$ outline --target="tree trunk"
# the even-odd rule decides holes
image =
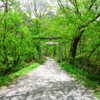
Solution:
[[[96,46],[91,52],[87,58],[89,59],[95,51],[99,48],[100,44],[100,43],[96,45]]]
[[[18,63],[20,58],[20,51],[22,43],[23,38],[23,34],[22,34],[20,43],[19,48],[18,55],[16,60],[14,60],[14,65],[15,67]]]
[[[66,51],[67,51],[66,48],[66,43],[65,46],[65,62],[67,58]]]
[[[60,45],[59,51],[60,49],[60,62],[64,61],[63,60],[63,55],[62,46],[62,42]]]
[[[56,44],[54,44],[54,53],[53,55],[55,58],[56,54]]]
[[[45,55],[46,56],[47,56],[49,48],[47,48]]]
[[[7,26],[7,20],[6,22],[7,17],[6,15],[5,22],[4,33],[3,40],[3,44],[4,56],[4,63],[5,65],[8,60],[6,47],[5,42],[6,38]],[[9,12],[8,11],[8,1],[6,0],[5,7],[5,13]]]
[[[75,39],[74,42],[74,43],[71,44],[70,54],[70,58],[71,57],[75,59],[77,47],[78,42],[75,42]]]
[[[79,43],[80,55],[82,52],[82,47],[81,38]]]
[[[75,59],[77,49],[78,43],[79,42],[82,35],[84,31],[83,29],[81,32],[80,30],[80,34],[75,37],[72,41],[71,47],[70,50],[70,57],[74,59]]]
[[[39,46],[39,61],[41,61],[41,46]]]
[[[7,14],[8,10],[8,0],[6,0],[4,4],[4,14],[2,18],[0,19],[0,23],[1,25],[4,18]]]

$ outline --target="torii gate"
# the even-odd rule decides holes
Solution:
[[[62,54],[63,52],[62,52],[62,44],[68,44],[68,42],[52,42],[51,40],[53,40],[53,39],[62,39],[61,37],[38,37],[38,38],[34,38],[34,39],[46,40],[47,39],[47,40],[50,40],[49,42],[42,43],[42,44],[48,44],[51,45],[54,44],[55,46],[56,44],[60,44],[59,50],[60,50],[60,56],[59,59],[61,63],[63,61],[63,54]],[[39,59],[41,61],[41,48],[40,45],[39,45]],[[66,49],[65,49],[65,58],[66,58]],[[38,44],[41,44],[40,42],[37,42]],[[65,47],[65,48],[67,48]]]

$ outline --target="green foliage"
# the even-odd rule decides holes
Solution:
[[[15,73],[11,74],[10,73],[10,77],[20,76],[25,74],[32,70],[38,66],[40,65],[38,63],[34,63],[36,64],[33,64],[28,67],[24,68],[21,70]]]
[[[40,34],[41,26],[41,21],[38,19],[37,18],[30,20],[26,14],[20,10],[15,10],[14,12],[11,10],[10,10],[7,15],[2,22],[2,31],[0,31],[0,47],[1,45],[0,52],[0,74],[11,73],[13,70],[14,72],[16,71],[21,68],[20,67],[20,66],[23,67],[25,66],[25,62],[30,62],[34,59],[35,61],[35,53],[37,53],[36,47],[34,43],[33,37]]]
[[[28,63],[33,62],[37,62],[42,63],[47,59],[43,56],[47,54],[47,55],[51,57],[55,56],[56,61],[59,61],[59,57],[60,55],[59,50],[60,44],[54,45],[50,45],[42,44],[42,43],[47,42],[49,42],[49,40],[43,40],[35,39],[33,38],[42,37],[62,37],[62,39],[54,40],[51,41],[54,42],[68,42],[68,44],[63,44],[62,47],[63,60],[69,62],[73,63],[75,67],[72,65],[68,63],[63,63],[61,64],[65,70],[69,72],[78,79],[79,79],[83,78],[82,82],[87,86],[91,83],[98,85],[99,85],[98,80],[100,76],[100,23],[100,6],[100,0],[66,0],[61,0],[62,6],[63,4],[64,9],[60,9],[63,7],[58,8],[56,13],[53,12],[53,18],[50,18],[49,15],[43,12],[43,16],[38,16],[37,17],[39,18],[31,18],[31,16],[32,12],[28,10],[28,11],[21,10],[21,8],[17,5],[21,4],[18,1],[14,0],[9,0],[10,4],[11,2],[11,7],[9,3],[8,2],[9,8],[8,10],[4,4],[4,7],[0,8],[0,76],[0,80],[3,80],[0,84],[3,82],[7,85],[7,81],[12,79],[9,76],[12,72],[14,76],[15,71],[19,71],[18,76],[19,75],[24,74],[23,71],[27,70],[27,71],[34,67],[31,67],[22,71],[20,71],[19,70],[23,69]],[[41,46],[41,49],[42,61],[39,61],[39,46]],[[89,87],[97,91],[97,87],[96,89],[94,89],[94,85],[89,86]],[[56,47],[56,53],[54,56],[54,50]],[[72,53],[75,54],[75,57],[72,56]],[[2,2],[4,1],[0,0],[0,4]],[[43,9],[40,9],[40,15],[41,15],[41,10]],[[36,43],[40,41],[41,44]],[[88,74],[92,74],[91,76]],[[57,1],[60,2],[60,0]],[[26,15],[29,14],[29,16]]]

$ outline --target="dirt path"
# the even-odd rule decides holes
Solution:
[[[85,88],[81,85],[74,79],[68,74],[62,70],[59,66],[53,59],[49,58],[48,58],[46,62],[42,65],[41,65],[37,68],[26,75],[23,76],[18,78],[17,82],[6,89],[1,91],[0,92],[0,100],[98,100],[98,99],[88,92],[86,88]]]

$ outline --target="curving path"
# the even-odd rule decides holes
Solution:
[[[47,61],[42,65],[40,65],[40,66],[29,73],[28,74],[18,78],[18,79],[14,84],[10,86],[6,89],[0,91],[0,100],[98,100],[98,99],[87,91],[87,89],[80,84],[73,78],[67,73],[61,69],[61,68],[53,59],[49,58],[47,58]]]

